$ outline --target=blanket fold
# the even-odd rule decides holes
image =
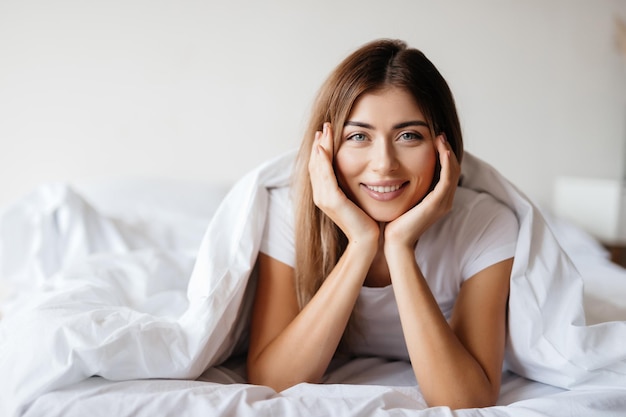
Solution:
[[[49,282],[45,289],[29,295],[29,301],[0,322],[0,410],[9,415],[18,414],[40,394],[72,384],[96,374],[112,380],[152,378],[195,379],[208,368],[228,358],[245,338],[254,278],[253,272],[265,219],[269,188],[288,184],[295,153],[289,152],[259,167],[240,180],[227,195],[211,220],[196,256],[147,248],[135,250],[114,226],[87,209],[79,212],[89,217],[90,230],[105,230],[114,249],[104,254],[85,254],[85,262],[65,262],[56,242],[36,238],[59,221],[58,213],[65,209],[62,199],[57,202],[56,211],[48,205],[44,214],[33,215],[35,209],[19,210],[19,204],[0,218],[0,234],[18,220],[23,232],[46,244],[33,251],[23,252],[18,266],[11,260],[11,271],[20,271],[19,280],[28,279],[27,271]],[[506,360],[509,369],[530,379],[565,388],[612,387],[626,388],[626,321],[613,321],[586,326],[583,305],[583,279],[536,206],[488,164],[466,152],[463,163],[464,186],[490,194],[513,210],[519,219],[520,230],[511,282]],[[180,282],[186,282],[188,305],[171,316],[148,310],[147,305],[124,295],[125,285],[151,285],[152,280],[167,274],[180,275]],[[0,271],[6,272],[7,256],[16,251],[0,244]],[[68,235],[57,234],[58,241],[67,241]],[[57,265],[59,270],[50,272],[50,265]]]

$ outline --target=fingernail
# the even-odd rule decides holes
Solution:
[[[445,133],[442,133],[440,136],[440,141],[441,139],[442,143],[446,143],[447,139]]]
[[[323,133],[326,134],[328,130],[328,123],[324,123],[323,126]]]

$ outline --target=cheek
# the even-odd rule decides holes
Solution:
[[[420,183],[427,183],[427,187],[430,185],[435,175],[435,170],[437,166],[437,155],[435,151],[430,149],[426,149],[413,155],[407,163],[413,167],[413,175],[421,179]]]
[[[439,174],[434,171],[439,168],[438,162],[437,155],[434,151],[424,162],[425,170],[425,176],[428,180],[429,184],[430,184],[435,176]]]
[[[347,186],[350,184],[352,178],[360,172],[360,158],[353,152],[344,148],[340,148],[335,157],[335,171],[340,185],[345,191]]]
[[[428,153],[424,152],[419,155],[419,157],[415,157],[412,162],[414,168],[411,174],[415,180],[415,187],[411,199],[411,207],[418,203],[431,191],[435,177],[436,161],[436,155],[433,153]]]

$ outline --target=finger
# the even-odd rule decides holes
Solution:
[[[319,142],[321,134],[320,130],[315,132],[315,133],[313,142],[311,146],[311,151],[309,159],[309,171],[311,171],[314,167],[316,159],[319,154]]]
[[[444,191],[442,203],[446,206],[450,206],[453,200],[460,172],[459,164],[453,151],[449,143],[446,139],[445,134],[443,134],[437,137],[437,149],[438,149],[441,168],[439,185],[442,189]]]
[[[451,148],[446,138],[445,134],[441,134],[437,136],[436,141],[436,145],[437,151],[439,155],[440,161],[442,164],[446,162],[447,162],[445,157],[447,153],[447,152],[451,150]]]
[[[326,150],[327,155],[329,155],[332,163],[332,161],[334,154],[333,138],[332,127],[330,123],[327,122],[323,124],[323,129],[320,141],[321,146]]]
[[[323,133],[322,131],[316,131],[315,134],[314,141],[314,145],[320,146],[318,145],[320,145]]]
[[[458,175],[460,171],[458,161],[449,143],[446,139],[445,134],[442,134],[437,137],[437,149],[439,154],[439,158],[441,166],[441,177],[446,177],[446,179],[454,181],[458,180]]]
[[[329,152],[323,143],[324,141],[324,132],[317,131],[315,134],[314,142],[309,163],[309,171],[312,176],[312,180],[318,180],[322,182],[326,182],[330,179],[335,179],[332,164],[332,152]]]

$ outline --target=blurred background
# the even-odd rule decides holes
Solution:
[[[620,40],[620,20],[626,19],[626,0],[458,0],[316,1],[84,0],[0,0],[0,206],[20,197],[42,182],[134,177],[188,179],[229,184],[266,159],[298,146],[315,92],[332,68],[351,51],[376,37],[400,38],[425,52],[446,77],[456,97],[468,151],[492,164],[541,206],[554,206],[555,185],[561,177],[600,178],[619,182],[626,174],[626,56]]]

